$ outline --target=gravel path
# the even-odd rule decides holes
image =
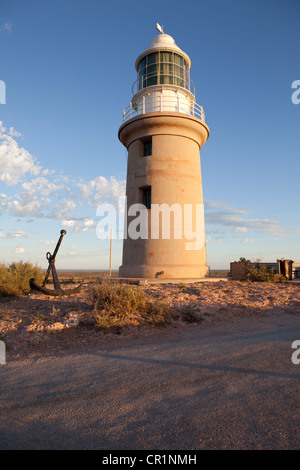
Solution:
[[[186,327],[157,331],[148,336],[116,338],[108,342],[88,345],[68,354],[52,354],[47,357],[29,357],[25,359],[14,359],[0,366],[1,402],[0,427],[0,449],[149,449],[164,450],[229,449],[298,449],[300,436],[299,409],[300,366],[291,362],[293,340],[300,339],[299,315],[279,313],[269,317],[236,318],[212,325],[190,325]]]

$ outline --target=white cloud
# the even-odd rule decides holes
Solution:
[[[25,231],[21,230],[17,230],[16,232],[8,232],[6,233],[0,232],[0,238],[14,238],[12,239],[21,238],[28,238]]]
[[[38,175],[41,169],[41,168],[35,161],[32,155],[26,150],[18,145],[17,141],[9,133],[13,134],[15,132],[12,127],[8,133],[2,122],[0,120],[0,181],[2,181],[8,185],[16,185],[22,177],[29,174]]]
[[[237,209],[230,208],[226,204],[209,202],[204,207],[209,210],[205,212],[205,221],[208,226],[214,226],[219,227],[237,232],[246,233],[249,231],[267,232],[275,236],[283,236],[294,231],[287,227],[282,227],[279,222],[273,219],[265,218],[261,219],[255,218],[247,218],[246,215],[249,214],[249,210]],[[221,208],[224,210],[211,211],[208,209],[219,209]]]
[[[75,232],[78,232],[83,231],[81,232],[86,232],[89,230],[93,230],[94,224],[95,224],[94,220],[85,218],[83,221],[76,221],[76,223],[73,228],[74,233]]]
[[[49,215],[50,218],[57,219],[68,219],[71,213],[76,207],[76,205],[74,201],[70,200],[65,200],[61,202],[56,204]]]
[[[247,214],[251,212],[249,209],[240,209],[232,208],[223,202],[215,201],[210,200],[210,201],[205,202],[205,208],[208,209],[219,209],[225,211],[233,212],[238,213]]]
[[[36,218],[45,218],[57,220],[62,220],[62,224],[66,227],[71,227],[73,231],[84,231],[93,230],[95,224],[91,217],[96,216],[96,209],[100,203],[110,202],[118,205],[118,197],[125,194],[125,180],[119,180],[113,177],[98,176],[90,180],[72,179],[55,170],[44,169],[28,151],[20,146],[16,139],[22,137],[20,133],[11,126],[8,131],[0,120],[0,183],[16,187],[13,195],[0,194],[0,214],[6,213],[12,216],[21,218],[26,217],[32,221]]]
[[[6,210],[8,209],[9,205],[9,197],[4,194],[0,194],[0,215]]]
[[[46,240],[45,242],[46,246],[54,246],[55,245],[55,241],[53,240],[48,241],[50,240]],[[43,243],[42,239],[41,242],[42,243]]]
[[[95,223],[94,220],[90,219],[84,219],[83,226],[83,231],[87,231],[88,229],[93,227]]]
[[[10,127],[8,131],[8,134],[12,137],[22,137],[22,134],[14,129],[13,127]]]
[[[221,244],[221,240],[220,240],[209,235],[206,238],[206,243]]]
[[[5,22],[0,25],[0,32],[1,34],[6,33],[11,33],[12,31],[13,24],[9,22]]]
[[[24,194],[19,196],[19,199],[16,199],[9,202],[8,207],[9,210],[12,215],[22,217],[43,217],[42,209],[47,205],[47,201],[41,201],[36,198],[31,199],[27,199],[26,194]]]
[[[64,220],[62,221],[62,225],[63,227],[67,227],[71,228],[75,226],[76,221],[74,220]]]
[[[24,191],[31,197],[38,195],[41,197],[52,195],[56,195],[58,198],[58,192],[65,187],[63,183],[57,184],[56,182],[52,182],[44,176],[40,176],[30,181],[24,182],[21,186]]]
[[[75,182],[75,185],[79,188],[81,197],[85,199],[89,199],[90,204],[91,204],[96,208],[100,204],[107,201],[116,202],[120,196],[125,195],[125,180],[118,180],[113,177],[111,177],[108,179],[102,176],[97,177],[87,182]]]
[[[25,252],[25,249],[23,247],[19,246],[20,247],[16,247],[14,251],[14,253],[19,254],[21,254]]]
[[[7,209],[12,215],[22,217],[53,217],[49,213],[54,202],[61,197],[61,192],[64,192],[65,186],[57,177],[53,182],[52,180],[43,176],[39,176],[21,184],[21,191],[15,194],[14,198],[10,198],[3,194],[0,197],[0,213]],[[52,218],[58,218],[56,216]]]
[[[25,233],[25,231],[21,230],[17,230],[16,232],[12,233],[8,233],[7,236],[11,238],[23,238],[27,237]]]
[[[62,222],[62,226],[67,228],[71,228],[73,232],[81,232],[79,231],[85,232],[89,230],[92,230],[95,224],[95,222],[93,219],[85,218],[82,220],[79,219],[75,220],[71,220],[73,219],[67,220],[63,220]]]

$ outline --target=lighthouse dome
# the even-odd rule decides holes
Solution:
[[[169,34],[161,33],[153,38],[149,46],[137,59],[135,65],[137,71],[139,66],[139,65],[144,57],[148,55],[153,52],[160,51],[167,51],[179,54],[182,58],[183,57],[187,65],[187,69],[189,70],[191,65],[191,61],[188,55],[179,48],[176,44],[174,39]]]
[[[178,46],[176,45],[175,41],[170,35],[163,33],[158,35],[153,38],[150,44],[149,49],[151,49],[159,47],[159,48],[164,47],[170,47],[173,49],[180,50]]]

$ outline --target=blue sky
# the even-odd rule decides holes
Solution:
[[[80,269],[107,269],[109,262],[109,242],[97,239],[95,229],[97,224],[96,207],[103,202],[115,203],[125,189],[126,167],[126,151],[117,138],[123,110],[131,101],[131,87],[136,78],[134,63],[139,54],[146,49],[157,32],[154,25],[159,22],[191,59],[191,78],[195,84],[197,102],[204,107],[211,137],[201,150],[201,161],[205,210],[208,264],[214,269],[229,267],[229,263],[242,257],[272,261],[282,257],[300,262],[299,170],[300,166],[300,106],[292,103],[292,81],[299,80],[300,4],[299,0],[265,0],[155,1],[150,2],[78,0],[0,0],[0,79],[6,84],[6,104],[0,104],[0,261],[28,260],[47,268],[45,253],[54,249],[60,230],[66,227],[67,233],[56,261],[57,268]],[[113,268],[121,264],[122,240],[113,240]]]

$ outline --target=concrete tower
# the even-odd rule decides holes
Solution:
[[[119,139],[128,151],[127,185],[126,190],[128,215],[125,225],[126,233],[123,244],[123,259],[119,271],[120,277],[153,278],[159,273],[163,272],[165,278],[203,278],[209,274],[209,268],[206,263],[206,252],[201,172],[199,150],[209,137],[209,129],[205,122],[203,108],[196,103],[194,86],[190,78],[191,59],[175,43],[174,39],[157,26],[161,33],[153,39],[148,49],[138,57],[135,64],[137,79],[132,88],[133,96],[129,107],[124,110],[123,123],[119,130]],[[140,207],[145,210],[136,211]]]

